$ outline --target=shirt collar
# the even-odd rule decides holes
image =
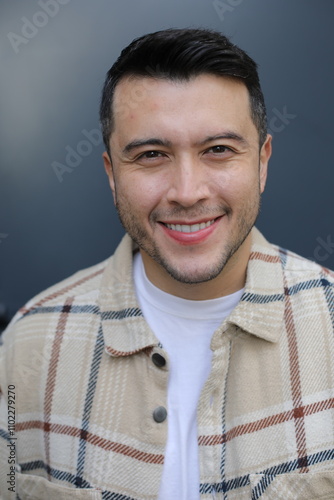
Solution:
[[[109,261],[103,275],[98,300],[101,313],[103,331],[106,351],[113,356],[127,356],[143,350],[149,351],[160,344],[144,318],[137,301],[133,283],[132,267],[133,253],[137,247],[126,233],[113,256]],[[268,243],[257,229],[252,228],[252,244],[246,279],[245,290],[239,303],[226,320],[227,324],[232,324],[251,334],[271,342],[277,342],[282,328],[284,308],[284,292],[282,267],[278,251]]]
[[[245,289],[240,301],[227,320],[228,322],[237,326],[247,332],[271,342],[278,342],[283,325],[284,307],[284,281],[282,264],[278,250],[269,243],[255,227],[252,230],[252,241],[251,252],[248,264],[247,271]]]
[[[143,350],[149,350],[153,347],[159,344],[157,339],[145,320],[137,302],[133,283],[132,268],[133,253],[136,247],[130,236],[126,234],[117,248],[113,257],[109,259],[108,263],[103,275],[98,300],[98,304],[101,312],[102,326],[105,344],[105,349],[111,356],[127,356]]]

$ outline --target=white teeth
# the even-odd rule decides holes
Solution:
[[[199,224],[185,225],[175,224],[177,225],[171,224],[164,224],[168,227],[167,228],[181,232],[187,233],[199,231],[200,230],[210,226],[214,221],[215,219],[212,220],[207,222],[204,222]]]

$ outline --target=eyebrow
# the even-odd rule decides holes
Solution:
[[[122,153],[127,154],[131,153],[135,149],[145,146],[160,146],[171,147],[172,143],[169,141],[156,138],[152,137],[147,139],[139,140],[134,140],[129,143],[123,148]],[[243,145],[248,146],[248,143],[245,138],[238,134],[233,132],[226,132],[208,137],[198,143],[200,145],[204,145],[207,143],[222,139],[227,139],[236,141]]]
[[[243,145],[248,146],[249,144],[247,140],[245,138],[238,134],[233,132],[224,132],[224,133],[206,137],[206,138],[198,144],[203,145],[204,145],[209,142],[214,142],[212,141],[223,139],[223,140],[227,139],[236,141]]]
[[[122,151],[123,154],[127,154],[136,149],[143,146],[150,146],[148,145],[161,146],[169,147],[171,146],[171,142],[156,138],[148,138],[150,139],[140,140],[136,140],[132,141],[125,146]]]

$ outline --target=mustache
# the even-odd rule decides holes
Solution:
[[[201,218],[216,218],[223,215],[229,215],[231,212],[231,208],[225,204],[212,207],[204,206],[196,207],[192,207],[188,209],[181,206],[170,209],[164,211],[160,209],[159,210],[155,210],[151,213],[150,218],[152,222],[155,222],[163,220],[170,220],[174,218],[195,220]]]

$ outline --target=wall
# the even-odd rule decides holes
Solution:
[[[331,146],[334,78],[332,65],[334,3],[330,0],[270,0],[113,0],[36,0],[22,1],[0,2],[1,63],[0,86],[1,113],[0,134],[1,175],[0,190],[0,303],[5,304],[9,315],[35,294],[79,269],[92,265],[108,257],[114,250],[122,234],[101,160],[102,147],[98,133],[98,105],[105,74],[123,47],[139,35],[169,27],[207,27],[219,30],[228,35],[258,62],[268,110],[269,126],[274,134],[274,155],[270,165],[269,180],[258,225],[270,241],[313,259],[328,267],[334,268],[333,200],[333,150]]]

